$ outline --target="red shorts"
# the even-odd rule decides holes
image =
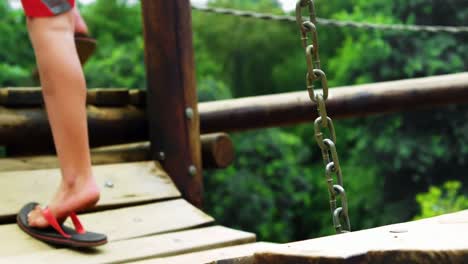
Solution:
[[[23,8],[27,17],[48,17],[58,15],[66,12],[70,10],[74,7],[75,0],[21,0]]]

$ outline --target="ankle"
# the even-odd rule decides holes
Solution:
[[[97,189],[97,182],[96,184],[94,177],[91,175],[76,176],[64,177],[63,178],[61,184],[61,189],[64,191],[68,191],[72,192],[76,190],[89,189]]]

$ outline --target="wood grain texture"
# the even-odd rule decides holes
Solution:
[[[180,193],[166,173],[161,169],[160,165],[155,162],[140,162],[108,165],[94,166],[93,170],[102,192],[97,208],[116,207],[125,205],[171,198],[180,197]],[[61,179],[59,169],[48,169],[46,170],[18,171],[4,172],[0,173],[0,185],[2,188],[0,195],[0,219],[10,218],[11,219],[24,204],[33,201],[44,203],[48,202],[55,193]]]
[[[97,165],[146,161],[151,160],[150,147],[150,142],[139,142],[135,143],[107,146],[91,149],[91,157],[93,165]],[[234,148],[229,135],[222,133],[215,133],[211,134],[201,135],[202,153],[202,163],[204,168],[211,169],[225,168],[233,162],[234,156]],[[54,168],[59,168],[57,156],[47,155],[42,156],[23,156],[0,159],[0,172],[20,170],[32,170]]]
[[[0,89],[0,104],[9,107],[26,107],[43,106],[43,102],[42,91],[40,87],[8,87]],[[87,90],[87,96],[86,103],[91,105],[108,106],[126,106],[132,102],[131,95],[136,96],[140,93],[136,89],[131,90],[124,88],[93,88]]]
[[[259,242],[257,243],[252,243],[241,245],[220,248],[202,251],[191,253],[168,257],[160,258],[156,258],[135,262],[133,264],[188,264],[186,263],[196,264],[217,263],[219,260],[219,263],[234,263],[237,261],[239,264],[248,259],[245,257],[253,256],[254,253],[260,250],[265,250],[277,246],[278,244],[263,242]]]
[[[172,231],[185,229],[207,224],[212,223],[214,219],[182,199],[164,201],[145,205],[129,207],[83,215],[80,219],[94,229],[107,234],[110,240],[119,240],[150,235]]]
[[[235,230],[219,226],[215,226],[185,231],[158,235],[115,242],[99,247],[94,250],[83,252],[66,249],[55,249],[44,250],[40,252],[24,253],[20,255],[0,258],[0,263],[43,263],[47,264],[60,263],[75,264],[127,263],[131,261],[159,257],[168,256],[209,249],[248,243],[255,240],[255,235],[250,233]],[[196,263],[193,260],[184,263]]]
[[[327,103],[327,112],[332,119],[354,117],[359,117],[377,114],[407,111],[451,104],[468,104],[468,72],[454,74],[402,80],[359,85],[338,87],[331,89]],[[224,100],[202,103],[199,107],[202,133],[209,133],[215,131],[224,131],[228,132],[290,125],[313,121],[316,117],[316,104],[311,102],[305,87],[303,91],[276,94]]]
[[[34,155],[38,153],[54,153],[54,147],[51,132],[46,113],[43,108],[12,108],[0,107],[0,144],[6,146],[8,155]],[[88,123],[90,138],[90,145],[94,147],[132,142],[141,141],[148,138],[147,129],[147,125],[144,121],[146,117],[144,111],[134,106],[114,107],[100,107],[89,105],[87,107]],[[30,133],[34,133],[33,138]]]
[[[337,87],[330,90],[330,97],[327,103],[328,113],[335,119],[414,110],[450,104],[468,104],[468,72],[438,76],[342,87]],[[316,117],[314,104],[310,100],[306,91],[295,92],[199,103],[200,129],[202,133],[242,131],[262,128],[284,126],[313,121]],[[146,112],[139,104],[147,97],[144,91],[130,90],[130,101],[139,107],[132,105],[117,107],[111,107],[88,106],[87,110],[90,123],[91,145],[98,146],[148,140],[148,130]],[[44,110],[37,108],[9,108],[1,106],[0,111],[0,144],[13,146],[17,153],[23,153],[37,144],[44,148],[53,149],[49,126]],[[6,97],[1,97],[5,90],[0,88],[0,105],[3,100],[11,100]],[[34,141],[28,136],[31,131],[35,131]],[[182,109],[178,114],[183,115]]]
[[[80,218],[87,229],[101,232],[107,234],[110,242],[125,240],[181,230],[208,224],[214,222],[212,218],[199,210],[182,199],[180,199],[118,209],[110,210],[81,215]],[[2,234],[2,241],[10,241],[0,246],[0,256],[11,256],[24,254],[25,251],[29,253],[47,251],[53,248],[26,235],[14,224],[8,225],[0,225],[0,234]],[[71,225],[70,220],[65,223]],[[162,245],[156,245],[157,248]]]
[[[179,0],[163,1],[141,0],[142,7],[145,47],[145,56],[147,83],[147,111],[149,123],[149,137],[152,148],[152,157],[159,160],[159,153],[163,152],[165,156],[161,163],[183,195],[187,200],[197,206],[201,207],[203,190],[199,119],[195,79],[193,46],[192,45],[191,10],[190,0]],[[196,167],[192,175],[188,172],[191,166]],[[186,111],[190,107],[192,116],[187,116]]]
[[[457,213],[417,221],[398,224],[333,236],[286,244],[272,250],[255,254],[255,260],[257,264],[271,263],[276,264],[300,264],[304,263],[313,264],[357,263],[361,264],[375,263],[404,264],[408,263],[421,264],[430,264],[467,263],[468,259],[468,210]]]
[[[95,148],[91,149],[91,159],[93,165],[98,165],[122,163],[145,161],[150,161],[149,148],[149,143],[145,142],[141,143],[134,143]],[[0,158],[0,172],[24,170],[33,170],[57,168],[60,166],[56,155],[42,155],[40,156],[24,156],[5,158]]]
[[[235,152],[232,140],[227,133],[214,133],[202,135],[202,142],[201,140],[202,148],[202,163],[204,168],[225,168],[229,166],[234,160]]]
[[[89,104],[99,106],[125,106],[130,104],[130,94],[128,89],[123,88],[119,89],[113,88],[95,88],[93,89],[89,89],[87,93],[87,97],[86,101],[88,105]]]

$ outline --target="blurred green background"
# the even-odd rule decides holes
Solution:
[[[468,166],[468,106],[450,106],[430,110],[335,121],[340,155],[346,188],[350,203],[350,215],[354,230],[409,220],[467,208],[468,201],[464,196]],[[236,150],[236,160],[229,169],[204,172],[206,210],[222,224],[255,232],[261,240],[281,242],[304,239],[334,233],[328,206],[328,198],[320,152],[314,141],[312,124],[304,124],[292,127],[268,129],[232,134]],[[296,25],[202,13],[193,11],[194,42],[199,101],[206,101],[303,90],[306,65]],[[467,71],[468,47],[468,34],[379,31],[323,26],[318,25],[322,67],[327,74],[331,86],[349,85],[460,72]],[[98,50],[85,67],[89,87],[121,87],[143,89],[145,85],[140,5],[123,0],[98,0],[81,8],[93,36],[98,39]],[[464,25],[468,19],[468,1],[464,0],[316,0],[317,16],[326,18],[367,22],[436,25]],[[30,78],[35,62],[25,27],[25,20],[21,10],[12,9],[6,1],[0,1],[0,87],[39,85]],[[208,5],[281,14],[285,13],[275,0],[213,0]]]

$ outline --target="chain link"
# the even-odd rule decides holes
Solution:
[[[315,25],[317,23],[326,26],[345,27],[361,29],[378,30],[389,31],[387,30],[396,31],[424,32],[439,33],[462,34],[468,33],[468,26],[441,26],[419,25],[389,24],[381,24],[362,22],[337,20],[320,18],[316,18],[316,23],[312,20],[311,20]],[[192,9],[198,11],[242,17],[246,17],[264,20],[270,20],[282,22],[297,22],[297,17],[281,15],[277,15],[264,13],[223,8],[216,8],[204,6],[192,5]]]
[[[348,212],[348,206],[346,194],[343,184],[343,178],[336,147],[336,135],[332,119],[327,114],[326,105],[326,101],[328,97],[328,84],[325,72],[321,69],[319,55],[318,34],[314,21],[316,21],[315,8],[313,0],[298,0],[296,7],[296,20],[300,29],[301,35],[301,42],[305,52],[307,65],[306,84],[310,99],[316,103],[319,116],[314,123],[314,130],[316,142],[321,150],[323,160],[325,167],[325,172],[330,202],[330,208],[334,227],[337,233],[342,233],[351,231],[351,227]],[[315,81],[321,81],[322,93],[316,93],[314,87]],[[306,8],[308,9],[310,20],[305,20],[302,16],[302,10]],[[322,130],[328,130],[327,136],[325,136]],[[342,204],[338,207],[337,197]],[[310,44],[308,40],[308,34],[312,39]],[[337,180],[335,185],[333,175],[335,175]]]

